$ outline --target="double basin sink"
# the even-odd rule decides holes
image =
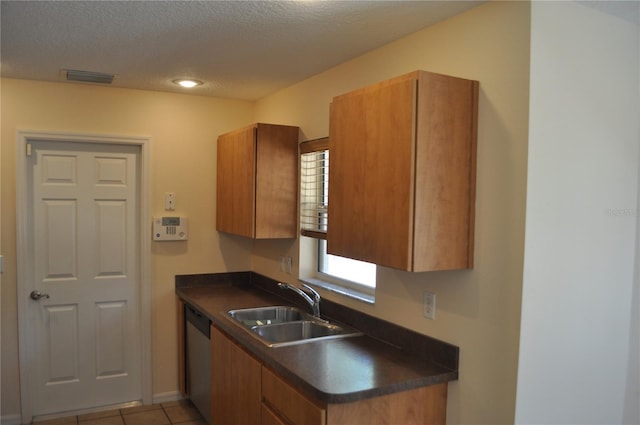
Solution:
[[[307,313],[295,307],[283,306],[270,306],[254,308],[231,310],[226,313],[236,323],[249,330],[252,335],[268,346],[273,347],[297,344],[329,339],[362,335],[363,334],[347,326],[331,323]]]

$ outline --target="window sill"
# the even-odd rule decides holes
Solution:
[[[328,291],[342,295],[368,304],[375,304],[375,296],[370,294],[365,293],[352,288],[348,288],[328,282],[315,278],[300,278],[299,280],[305,283],[310,285],[319,287]]]

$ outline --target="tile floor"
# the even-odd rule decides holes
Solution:
[[[207,425],[198,412],[189,400],[181,400],[172,402],[127,408],[55,419],[33,422],[32,425],[171,425],[175,424],[186,425]]]

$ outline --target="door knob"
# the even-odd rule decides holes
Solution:
[[[30,293],[30,295],[31,299],[35,300],[39,300],[41,298],[45,298],[49,299],[50,298],[49,294],[42,294],[40,291],[36,290],[35,290]]]

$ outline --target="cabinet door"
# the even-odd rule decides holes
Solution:
[[[229,339],[216,328],[211,326],[211,361],[212,425],[246,424],[251,425],[260,423],[261,412],[261,364]]]
[[[297,236],[298,162],[298,127],[266,124],[258,123],[257,128],[257,146],[255,206],[255,238],[259,239],[276,238],[293,238]]]
[[[216,229],[220,231],[256,239],[293,238],[297,237],[298,145],[299,127],[259,123],[242,129],[221,135],[218,139],[217,156],[217,209]]]
[[[329,147],[330,151],[328,252],[406,271],[427,271],[471,268],[473,264],[473,250],[478,82],[426,72],[418,71],[334,98],[331,106]]]
[[[406,78],[398,81],[380,83],[353,93],[334,98],[331,105],[329,146],[330,152],[328,253],[334,254],[396,268],[407,269],[411,266],[413,221],[414,169],[416,78]]]
[[[256,136],[256,129],[254,125],[240,130],[222,135],[218,138],[217,153],[217,185],[216,228],[220,231],[253,238],[255,231],[254,209],[255,205]]]

